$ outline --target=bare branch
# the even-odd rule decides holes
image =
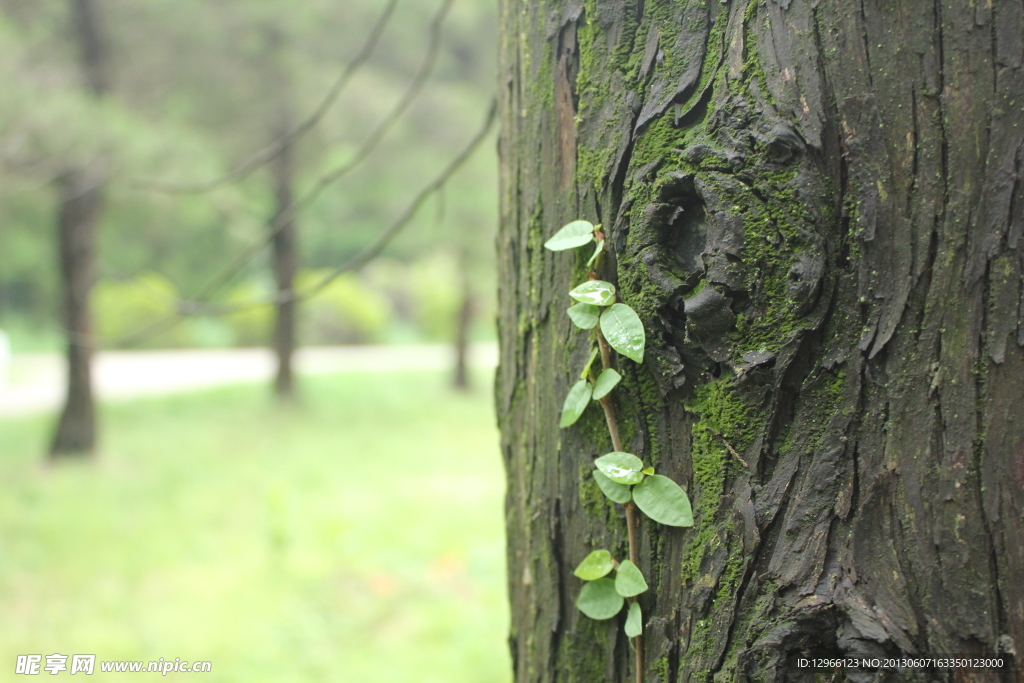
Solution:
[[[254,171],[277,157],[283,151],[319,123],[329,110],[354,74],[368,59],[374,50],[399,0],[390,0],[371,30],[366,42],[358,53],[347,65],[319,105],[310,116],[290,131],[280,136],[233,170],[221,176],[201,183],[183,184],[168,183],[157,180],[138,180],[129,185],[134,188],[176,194],[205,193],[246,177]]]
[[[493,126],[497,111],[497,102],[492,100],[484,123],[463,150],[428,184],[413,199],[402,214],[369,246],[350,260],[334,269],[315,285],[304,291],[289,290],[269,299],[232,305],[216,304],[200,300],[186,300],[178,302],[174,312],[133,334],[112,340],[98,340],[92,335],[77,335],[94,343],[98,341],[121,348],[137,346],[179,324],[184,317],[201,315],[220,316],[264,306],[270,306],[288,300],[298,301],[308,299],[323,291],[330,283],[344,273],[359,269],[381,253],[386,246],[412,219],[425,202],[435,193],[439,191],[473,154],[487,137]]]
[[[291,204],[285,207],[270,220],[268,234],[257,243],[237,255],[223,271],[201,290],[197,298],[208,300],[234,279],[253,258],[269,245],[287,224],[316,200],[327,187],[341,178],[353,169],[368,156],[415,98],[425,84],[435,65],[439,51],[442,25],[454,0],[445,0],[431,22],[429,44],[423,63],[402,98],[374,131],[364,142],[349,161],[319,178],[312,188]]]
[[[442,6],[431,21],[429,43],[427,53],[419,70],[401,99],[372,133],[367,138],[351,158],[343,164],[320,177],[310,190],[305,193],[302,198],[283,210],[275,219],[276,223],[286,222],[311,203],[329,186],[346,175],[368,157],[417,96],[425,85],[434,68],[440,51],[441,31],[445,18],[455,0],[445,0]]]
[[[266,300],[230,306],[216,305],[196,301],[182,302],[178,311],[184,315],[223,315],[262,306],[274,305],[286,301],[309,299],[319,293],[342,274],[359,269],[379,255],[390,241],[409,223],[429,197],[443,188],[450,178],[472,155],[490,132],[496,115],[496,102],[492,101],[488,114],[483,124],[465,148],[449,164],[438,176],[421,190],[404,211],[377,239],[374,243],[352,258],[334,269],[315,285],[302,292],[291,290],[283,292],[279,295]]]

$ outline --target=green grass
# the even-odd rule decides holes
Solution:
[[[51,419],[0,420],[0,681],[22,679],[13,673],[16,654],[97,654],[97,660],[209,660],[213,670],[203,681],[286,683],[292,681],[496,683],[510,680],[503,521],[503,476],[488,391],[460,397],[449,392],[440,373],[346,375],[304,379],[304,403],[296,409],[275,409],[264,387],[244,386],[111,406],[103,412],[103,449],[97,461],[45,467],[40,456]],[[190,675],[170,673],[163,680],[185,680]]]

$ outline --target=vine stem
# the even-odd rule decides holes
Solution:
[[[634,502],[630,501],[624,504],[627,524],[630,560],[634,565],[639,566],[637,537],[638,523]],[[615,411],[608,394],[598,400],[603,409],[614,449],[616,451],[622,451],[622,445],[619,433]],[[644,646],[642,633],[634,638],[635,662],[636,673],[635,678],[636,683],[643,683]],[[599,328],[595,328],[602,364],[604,370],[611,369],[611,349]],[[630,598],[631,603],[637,598]]]

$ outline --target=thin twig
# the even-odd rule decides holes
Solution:
[[[211,180],[197,183],[185,184],[170,183],[157,180],[140,180],[130,183],[132,188],[175,194],[206,193],[232,182],[243,179],[259,168],[275,158],[302,136],[313,128],[321,121],[357,70],[367,61],[374,50],[399,0],[390,0],[370,31],[366,41],[359,52],[348,63],[319,105],[308,118],[289,131],[283,134],[231,171]]]
[[[749,465],[728,442],[720,432],[712,428],[708,427],[709,431],[720,439],[732,456],[747,469],[749,470]]]

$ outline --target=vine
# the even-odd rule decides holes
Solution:
[[[584,581],[575,605],[587,617],[598,620],[612,619],[629,604],[624,626],[625,635],[634,641],[636,682],[643,683],[643,617],[637,596],[649,589],[639,565],[637,536],[638,528],[637,509],[659,524],[681,527],[693,527],[692,508],[685,491],[670,478],[657,474],[636,455],[623,451],[611,394],[622,378],[615,366],[613,351],[637,363],[642,363],[646,340],[645,330],[637,313],[629,306],[618,301],[615,285],[597,278],[606,244],[600,227],[582,219],[564,225],[544,246],[551,251],[570,250],[596,242],[595,250],[586,265],[590,277],[567,293],[576,303],[567,309],[568,316],[576,326],[593,332],[594,347],[577,381],[570,389],[563,406],[559,424],[561,428],[570,427],[579,419],[592,400],[598,402],[603,409],[614,450],[596,459],[592,474],[599,488],[611,501],[624,507],[628,533],[629,559],[618,561],[605,549],[594,550],[576,567],[574,574]],[[596,373],[593,366],[599,355],[602,369]]]

